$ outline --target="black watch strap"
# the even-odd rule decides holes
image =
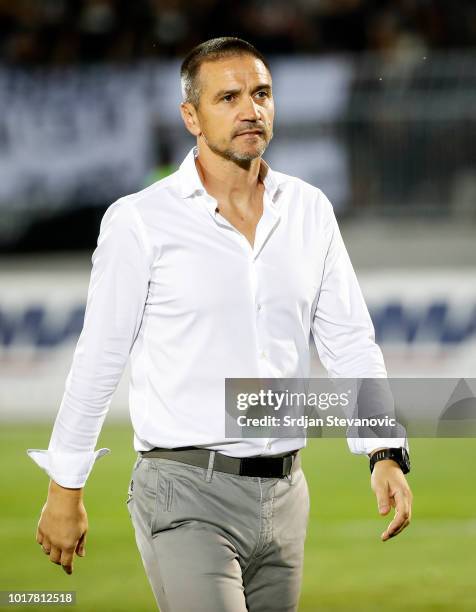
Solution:
[[[376,451],[370,459],[370,471],[372,474],[376,462],[386,459],[390,459],[395,461],[399,465],[402,470],[404,474],[410,472],[410,460],[408,452],[405,448],[402,447],[398,448],[388,448]]]

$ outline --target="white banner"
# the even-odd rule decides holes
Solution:
[[[89,275],[89,269],[65,266],[64,272],[57,269],[50,272],[18,269],[0,273],[0,417],[7,419],[53,417],[57,412],[76,343],[82,327]],[[476,270],[393,270],[360,272],[358,276],[371,313],[390,377],[474,377],[476,358]],[[127,388],[128,372],[126,372],[113,402],[112,417],[127,415]],[[312,375],[322,375],[322,368],[314,358]]]

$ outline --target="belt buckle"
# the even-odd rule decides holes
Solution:
[[[253,458],[247,457],[242,457],[241,459],[240,457],[239,470],[239,475],[242,476],[246,476],[253,475],[255,474],[250,474],[250,469],[253,465]]]
[[[240,462],[240,475],[268,478],[282,478],[286,475],[285,470],[285,461],[290,459],[292,463],[292,457],[263,457],[259,459],[252,457],[243,457]]]

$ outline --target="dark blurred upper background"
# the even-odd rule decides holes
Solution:
[[[195,45],[209,38],[225,35],[235,35],[251,41],[264,53],[279,54],[354,52],[374,50],[380,53],[391,53],[410,47],[437,50],[472,48],[476,39],[476,3],[472,0],[307,0],[193,0],[68,0],[0,0],[0,44],[4,62],[15,65],[66,65],[97,61],[129,62],[144,58],[181,57]]]
[[[0,0],[0,253],[90,249],[95,245],[100,217],[115,198],[140,189],[175,169],[194,142],[182,126],[178,110],[180,98],[179,61],[195,45],[214,36],[232,35],[246,38],[271,59],[277,108],[275,137],[265,157],[277,170],[297,175],[324,189],[342,218],[397,218],[406,217],[475,220],[476,202],[476,3],[472,0],[269,0],[196,0],[189,2],[177,0]]]

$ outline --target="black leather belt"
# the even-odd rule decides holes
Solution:
[[[300,458],[299,451],[297,450],[278,456],[244,457],[245,458],[232,457],[216,452],[212,468],[217,471],[238,475],[247,476],[274,478],[284,478],[300,467]],[[155,448],[148,451],[140,451],[141,456],[145,458],[163,458],[204,468],[209,468],[211,450],[194,447],[181,447],[176,449]]]

